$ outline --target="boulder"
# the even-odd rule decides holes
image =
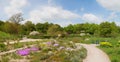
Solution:
[[[33,31],[28,34],[30,35],[36,35],[41,34],[37,31]]]

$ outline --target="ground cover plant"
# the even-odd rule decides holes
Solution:
[[[5,62],[13,61],[17,60],[21,60],[25,59],[31,62],[54,62],[52,61],[57,62],[82,62],[82,61],[86,56],[86,49],[81,46],[76,46],[74,42],[70,41],[68,42],[64,42],[64,40],[58,40],[60,41],[54,40],[48,40],[50,41],[39,42],[36,44],[27,48],[20,50],[17,51],[12,53],[1,56],[2,60],[1,58],[0,61],[2,62],[6,61]],[[7,58],[7,61],[6,60]]]

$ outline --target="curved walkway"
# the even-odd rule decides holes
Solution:
[[[38,41],[42,41],[42,39],[22,39],[24,40],[14,41],[10,41],[9,44],[13,44],[19,42],[31,42]],[[7,44],[7,42],[3,43],[6,44]]]
[[[95,44],[89,44],[91,45],[84,44],[80,44],[87,49],[87,55],[86,59],[83,60],[83,62],[111,62],[109,58],[106,54],[107,53],[105,53],[101,50],[97,48]]]

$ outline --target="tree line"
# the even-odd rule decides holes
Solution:
[[[65,27],[61,27],[60,25],[46,22],[44,23],[39,23],[35,24],[30,21],[25,22],[27,23],[21,24],[19,23],[24,20],[22,17],[23,16],[19,13],[20,14],[16,14],[11,17],[10,18],[9,20],[4,22],[1,20],[0,21],[0,31],[1,31],[12,34],[21,35],[26,35],[33,31],[37,31],[43,34],[45,34],[53,36],[60,34],[78,34],[83,33],[96,36],[107,37],[115,37],[119,35],[120,31],[120,26],[118,26],[113,22],[103,22],[99,24],[89,23],[83,23],[75,24],[71,24]]]

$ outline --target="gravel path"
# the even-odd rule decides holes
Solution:
[[[83,62],[111,62],[109,58],[106,54],[107,53],[105,53],[101,50],[96,47],[96,45],[92,44],[89,45],[85,44],[80,44],[87,49],[87,55],[86,60],[85,58]]]
[[[19,41],[20,42],[32,42],[37,41],[41,41],[43,39],[24,39]],[[19,42],[17,41],[10,41],[9,44],[13,44]],[[7,44],[7,42],[3,43],[6,44]]]

